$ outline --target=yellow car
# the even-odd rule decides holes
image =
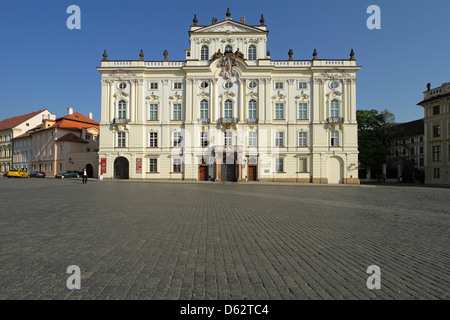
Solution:
[[[13,177],[28,178],[29,176],[27,172],[20,169],[12,169],[7,172],[7,176],[8,178]]]

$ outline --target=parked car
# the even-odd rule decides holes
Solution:
[[[74,178],[81,177],[81,172],[79,171],[71,170],[60,174],[55,175],[55,178]]]
[[[30,177],[41,178],[45,178],[46,176],[45,172],[39,171],[33,171],[30,175]]]
[[[28,178],[29,176],[27,172],[20,169],[12,169],[7,172],[7,176],[8,178],[13,177],[18,178]]]

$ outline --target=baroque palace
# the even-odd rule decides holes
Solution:
[[[170,61],[166,49],[162,61],[147,61],[142,50],[138,60],[109,60],[105,49],[99,71],[101,75],[100,170],[101,178],[206,181],[264,181],[318,183],[358,183],[358,152],[356,110],[356,73],[359,69],[352,49],[349,59],[319,59],[315,49],[311,60],[295,60],[291,49],[288,53],[288,60],[272,60],[267,47],[268,30],[262,15],[259,25],[248,25],[242,17],[239,22],[233,20],[228,9],[225,20],[219,22],[214,17],[210,25],[199,25],[196,15],[189,30],[190,48],[185,49],[185,61]]]

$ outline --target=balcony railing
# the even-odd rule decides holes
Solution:
[[[258,118],[253,118],[255,119],[248,119],[246,120],[247,124],[258,124]]]
[[[210,123],[210,119],[204,118],[198,118],[197,121],[198,122],[202,124],[208,124]]]
[[[217,122],[219,124],[231,124],[238,123],[238,118],[232,117],[222,117],[224,118],[219,118]]]
[[[113,124],[126,124],[130,122],[130,120],[129,119],[119,118],[114,118],[113,120]]]
[[[342,123],[344,122],[344,118],[342,117],[330,117],[326,119],[326,122],[331,124],[336,123]]]

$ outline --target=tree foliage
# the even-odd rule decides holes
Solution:
[[[392,138],[392,128],[396,119],[393,114],[387,110],[380,111],[372,109],[370,110],[357,110],[358,134],[358,139],[359,161],[361,167],[373,167],[385,163],[389,153],[389,148]]]

